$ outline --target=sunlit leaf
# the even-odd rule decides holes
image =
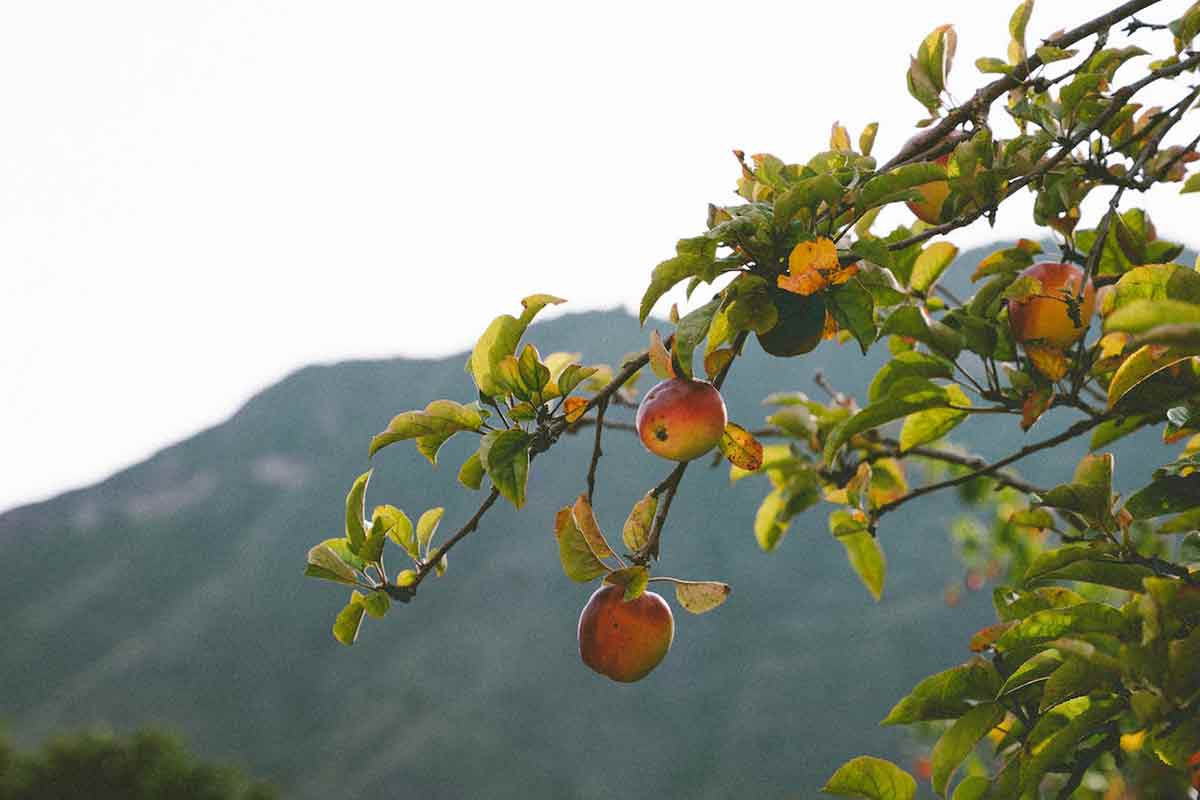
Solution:
[[[733,464],[747,471],[756,471],[763,463],[763,446],[751,433],[735,423],[728,422],[718,445],[721,453]]]
[[[419,519],[416,528],[416,541],[420,552],[427,553],[432,539],[446,510],[442,507],[436,507],[426,510]]]
[[[648,539],[657,507],[658,499],[653,495],[648,493],[635,504],[623,526],[622,535],[622,540],[629,552],[636,553],[644,547]]]
[[[721,582],[707,581],[702,582],[671,579],[675,587],[677,600],[684,609],[694,614],[702,614],[719,606],[725,602],[731,591],[731,587],[727,584]]]
[[[572,515],[576,526],[583,536],[589,547],[599,560],[615,555],[606,541],[595,517],[592,507],[588,502],[585,494],[580,494],[572,508]]]
[[[844,763],[826,783],[821,791],[834,795],[871,800],[912,800],[916,796],[917,784],[912,776],[889,761],[869,756],[861,756]]]
[[[931,754],[932,770],[932,786],[937,793],[944,797],[950,780],[954,772],[984,736],[1005,718],[1006,710],[1001,704],[993,702],[977,705],[966,712],[940,737]]]
[[[571,579],[578,582],[588,582],[609,572],[608,568],[598,559],[574,521],[571,507],[565,507],[556,514],[554,531],[559,549],[560,562],[566,575]]]
[[[368,470],[357,478],[347,496],[346,502],[345,525],[346,534],[352,551],[356,552],[361,549],[366,540],[365,519],[365,495],[372,471]]]
[[[347,646],[351,645],[356,641],[365,610],[363,603],[363,595],[357,591],[353,591],[351,601],[340,611],[335,620],[332,630],[334,637],[342,644]]]

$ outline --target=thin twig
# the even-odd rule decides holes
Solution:
[[[965,483],[978,477],[990,475],[1004,467],[1038,451],[1060,444],[1086,432],[1113,416],[1108,413],[1078,421],[1058,435],[1024,447],[1012,454],[995,462],[987,464],[961,476],[921,487],[917,488],[874,510],[873,515],[875,520],[887,513],[918,497]]]
[[[886,446],[892,455],[911,455],[966,467],[977,471],[989,468],[988,461],[980,457],[960,454],[944,450],[921,446],[914,447],[901,451],[899,440],[881,436],[880,443]],[[1027,494],[1040,494],[1046,491],[1009,473],[999,472],[991,472],[988,478]]]
[[[1171,66],[1154,71],[1142,79],[1120,89],[1111,96],[1109,107],[1088,125],[1075,132],[1060,148],[1057,152],[1024,175],[1012,181],[1003,195],[993,202],[948,222],[927,228],[919,233],[888,245],[889,250],[897,251],[939,235],[964,227],[997,210],[1003,201],[1055,167],[1082,142],[1114,118],[1133,95],[1150,84],[1162,79],[1175,76],[1200,64],[1200,54],[1196,54]]]
[[[878,173],[887,172],[895,167],[913,160],[938,143],[963,123],[975,118],[999,98],[1010,91],[1019,88],[1034,71],[1043,65],[1042,58],[1034,54],[1018,65],[1008,74],[979,89],[969,100],[951,111],[942,120],[909,141],[896,156],[879,168]],[[1108,30],[1117,23],[1160,1],[1158,0],[1131,0],[1108,12],[1044,42],[1048,47],[1067,48],[1086,37]]]
[[[608,406],[608,400],[606,399],[596,405],[597,413],[595,424],[595,433],[593,449],[590,465],[587,474],[587,502],[592,505],[595,486],[596,471],[599,460],[602,455],[601,441],[604,425],[604,416]]]

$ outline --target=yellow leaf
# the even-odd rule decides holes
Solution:
[[[829,286],[843,284],[856,275],[859,269],[859,263],[853,263],[843,267],[839,264],[835,245],[828,239],[821,238],[814,241],[801,242],[794,248],[789,257],[789,274],[777,277],[777,286],[784,290],[804,296],[810,295],[822,290]]]
[[[657,508],[657,497],[648,493],[634,505],[623,527],[622,534],[622,540],[630,552],[636,552],[643,548],[648,540],[653,521]]]
[[[596,556],[576,524],[570,507],[564,507],[557,512],[554,525],[554,532],[559,548],[560,561],[565,574],[570,578],[578,582],[587,582],[610,571]]]
[[[688,611],[694,614],[700,614],[711,610],[722,604],[728,597],[732,589],[728,584],[717,582],[700,582],[673,580],[676,587],[676,597],[680,604]]]
[[[576,526],[582,534],[592,552],[600,559],[612,556],[613,552],[603,536],[593,511],[585,496],[581,494],[572,508],[572,516]]]
[[[851,146],[850,137],[847,128],[838,122],[832,124],[830,139],[830,149],[837,151],[851,151]]]
[[[712,352],[706,355],[704,359],[704,367],[706,375],[711,379],[715,377],[733,358],[733,350],[729,348],[723,348]]]
[[[763,447],[754,436],[737,424],[729,422],[726,426],[718,446],[720,450],[730,462],[745,470],[752,471],[759,469],[763,462]]]
[[[667,350],[660,335],[657,330],[653,330],[650,335],[649,354],[649,363],[654,374],[661,380],[665,380],[675,377],[675,374],[670,355]]]
[[[1037,370],[1051,381],[1057,381],[1066,375],[1068,368],[1066,354],[1059,348],[1043,345],[1037,345],[1026,343],[1025,348],[1026,353]]]
[[[829,340],[835,337],[839,333],[839,328],[837,323],[831,312],[827,310],[823,327],[822,336],[822,340]]]
[[[566,414],[566,418],[569,423],[573,423],[577,421],[582,417],[588,406],[588,402],[585,398],[571,396],[565,400],[564,407]]]

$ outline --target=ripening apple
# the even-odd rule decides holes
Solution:
[[[689,461],[706,453],[718,444],[724,432],[727,421],[726,407],[720,393],[712,384],[705,381],[676,377],[659,383],[648,391],[639,405],[635,419],[638,436],[648,451],[663,458],[676,461]]]
[[[672,613],[664,598],[650,590],[629,601],[624,600],[624,586],[605,584],[594,592],[583,609],[578,624],[578,638],[581,660],[593,670],[617,682],[635,682],[646,676],[663,660],[673,642],[674,622]]]
[[[1193,788],[1200,790],[1200,750],[1191,756],[1188,763],[1189,768],[1191,772],[1191,780]]]
[[[915,189],[922,195],[922,199],[905,201],[907,206],[919,219],[934,226],[941,221],[942,208],[950,192],[949,182],[945,180],[938,180],[919,185]],[[944,167],[948,164],[950,155],[946,153],[933,161]]]
[[[1009,299],[1008,306],[1010,327],[1016,340],[1023,343],[1038,340],[1045,345],[1065,349],[1083,336],[1087,328],[1095,307],[1095,293],[1092,281],[1079,266],[1067,263],[1043,262],[1025,269],[1018,277],[1031,277],[1038,280],[1042,288],[1038,295],[1024,299]],[[1078,326],[1069,313],[1068,298],[1079,298],[1082,290],[1082,296],[1079,301]]]

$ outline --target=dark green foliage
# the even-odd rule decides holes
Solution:
[[[23,753],[12,750],[0,739],[0,800],[163,800],[272,800],[278,793],[268,784],[250,780],[233,767],[199,762],[175,737],[151,730],[141,730],[123,738],[103,731],[89,731],[51,739],[35,752]]]

